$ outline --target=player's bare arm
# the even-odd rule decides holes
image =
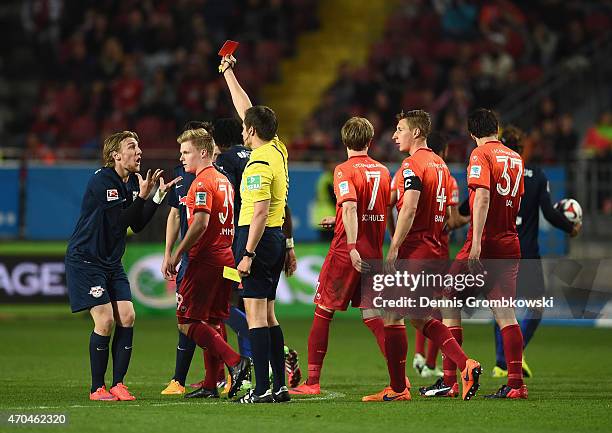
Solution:
[[[177,273],[177,268],[181,255],[192,247],[207,229],[210,218],[210,214],[206,212],[198,212],[194,215],[192,224],[189,227],[184,237],[168,261],[165,274],[176,275]]]
[[[397,226],[393,235],[392,241],[386,257],[386,266],[391,270],[397,258],[398,252],[407,235],[412,227],[414,220],[420,195],[420,191],[410,189],[405,191],[403,199],[403,204],[398,215],[397,222]]]
[[[248,95],[239,83],[234,73],[233,68],[236,63],[236,59],[230,55],[222,58],[220,66],[222,72],[221,72],[228,86],[235,109],[242,120],[244,120],[246,110],[253,106]]]
[[[245,249],[249,252],[253,253],[255,250],[264,232],[269,215],[270,199],[257,202],[254,203],[254,211],[251,223],[249,229],[249,234]],[[249,275],[253,257],[244,256],[237,267],[239,274],[244,277]]]
[[[171,257],[172,253],[172,249],[178,238],[180,223],[180,214],[178,208],[173,207],[172,206],[168,215],[166,224],[165,245],[164,257],[161,268],[161,272],[165,279],[169,280],[173,279],[173,275],[167,272],[167,264]]]
[[[398,194],[396,189],[392,189],[390,195],[390,199],[389,206],[387,210],[387,228],[391,237],[393,237],[396,230],[396,222],[393,213],[393,209],[397,202],[398,198]]]
[[[446,223],[448,229],[453,230],[461,227],[469,223],[471,217],[467,216],[462,216],[459,212],[458,206],[448,206],[448,217]]]
[[[367,272],[370,270],[370,265],[361,259],[361,257],[355,246],[356,244],[358,232],[358,227],[357,206],[356,202],[350,201],[345,201],[342,205],[342,217],[348,244],[349,246],[349,253],[353,267],[360,273]]]
[[[490,191],[485,188],[477,188],[475,192],[474,205],[473,203],[472,231],[472,244],[469,256],[469,261],[478,261],[480,257],[481,251],[482,234],[483,232],[488,212],[490,200]]]

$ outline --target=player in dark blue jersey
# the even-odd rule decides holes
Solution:
[[[553,226],[567,233],[572,237],[577,235],[581,228],[580,224],[573,224],[561,213],[556,210],[551,202],[549,184],[545,174],[542,169],[532,164],[526,164],[524,171],[524,194],[522,198],[516,224],[520,242],[522,260],[517,281],[517,288],[529,287],[531,297],[543,296],[545,290],[543,273],[540,258],[538,239],[540,210],[547,221]],[[523,335],[523,347],[525,348],[533,336],[541,321],[542,315],[542,309],[528,309],[520,323],[521,331]],[[507,368],[500,329],[495,324],[496,356],[496,365],[493,370],[493,376],[498,377],[505,377],[507,373]],[[512,150],[522,154],[522,148],[520,144],[523,135],[520,129],[510,125],[505,127],[499,140]],[[533,376],[531,371],[523,358],[523,373],[527,377]]]
[[[166,184],[161,176],[163,170],[148,171],[144,179],[139,173],[142,153],[137,134],[129,130],[110,135],[104,142],[103,155],[104,167],[97,170],[88,182],[81,206],[81,214],[69,242],[65,258],[67,287],[72,311],[77,312],[88,309],[94,321],[94,329],[90,337],[89,347],[92,382],[90,399],[103,401],[124,400],[135,400],[123,382],[130,361],[133,337],[134,311],[129,283],[121,261],[125,250],[126,232],[129,226],[135,233],[141,231],[150,220],[166,194],[181,178],[177,178]],[[104,378],[108,362],[110,335],[116,321],[115,331],[111,350],[113,358],[113,381],[110,390],[106,390]],[[147,199],[159,179],[160,185],[152,200]]]

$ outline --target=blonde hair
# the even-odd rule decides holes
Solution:
[[[212,157],[214,153],[214,141],[212,136],[206,129],[202,128],[195,129],[189,129],[185,131],[177,138],[177,142],[181,144],[185,142],[190,141],[195,148],[199,150],[204,150],[208,156]]]
[[[374,135],[374,127],[368,119],[361,117],[353,117],[346,121],[341,130],[341,136],[343,144],[349,149],[358,151],[363,150],[368,147]]]
[[[405,119],[410,129],[418,128],[420,132],[419,137],[427,138],[431,131],[431,119],[430,114],[423,110],[412,110],[406,112],[402,111],[401,113],[397,115],[397,120],[400,121]]]
[[[126,130],[112,134],[104,140],[103,149],[103,162],[105,167],[114,167],[115,163],[113,156],[113,152],[119,152],[120,150],[122,141],[128,138],[133,138],[139,143],[139,138],[136,132]]]

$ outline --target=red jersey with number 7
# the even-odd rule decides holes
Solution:
[[[345,229],[342,218],[342,203],[349,201],[356,202],[358,223],[358,229],[356,247],[362,258],[377,259],[382,259],[382,249],[386,227],[387,209],[389,205],[391,180],[388,169],[383,165],[368,156],[354,156],[336,167],[334,173],[334,191],[337,199],[336,210],[336,221],[334,235],[330,248],[330,253],[348,254]]]
[[[195,214],[199,212],[207,212],[210,216],[208,225],[205,231],[188,252],[190,260],[201,261],[210,264],[225,264],[227,257],[233,257],[231,249],[234,234],[233,215],[233,198],[234,192],[231,184],[225,175],[216,170],[212,165],[200,171],[192,183],[186,197],[186,205],[188,225],[192,225]]]
[[[412,226],[403,243],[399,255],[399,259],[412,258],[436,258],[442,255],[440,239],[444,225],[444,219],[449,200],[450,173],[444,161],[428,147],[421,147],[403,161],[396,179],[398,196],[397,206],[398,212],[403,205],[405,191],[410,189],[420,191],[416,212]]]
[[[524,163],[519,154],[505,146],[499,141],[490,141],[472,150],[467,171],[470,210],[473,220],[473,208],[476,188],[486,188],[490,193],[489,207],[482,237],[481,252],[481,258],[521,258],[520,245],[516,225],[516,220],[519,210],[521,198],[524,193]],[[467,258],[470,252],[473,229],[470,225],[465,245],[457,258]]]

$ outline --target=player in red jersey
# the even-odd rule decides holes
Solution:
[[[383,255],[382,251],[390,192],[390,176],[387,168],[367,155],[374,133],[374,128],[366,118],[353,117],[344,124],[341,132],[343,144],[347,147],[348,160],[336,167],[334,173],[334,191],[337,198],[334,236],[319,277],[314,301],[316,305],[313,322],[308,341],[308,377],[305,383],[289,391],[294,394],[320,394],[319,380],[324,359],[328,347],[329,327],[335,311],[345,311],[350,303],[353,307],[362,308],[361,273],[369,270],[370,266],[365,260],[382,260]],[[380,350],[384,353],[383,319],[373,309],[362,309],[363,321],[376,337]]]
[[[466,259],[471,270],[482,269],[481,259],[495,259],[490,261],[493,271],[487,268],[488,298],[515,296],[518,264],[521,254],[516,222],[524,187],[523,172],[524,166],[520,155],[502,144],[498,139],[498,119],[491,110],[477,109],[468,117],[468,130],[477,145],[470,156],[467,174],[471,220],[471,226],[465,243],[450,271],[453,272],[464,272]],[[489,398],[527,398],[528,394],[527,389],[523,382],[522,365],[523,338],[513,308],[492,308],[496,321],[500,327],[508,366],[508,382],[495,393],[485,396]],[[455,339],[462,341],[461,316],[459,311],[454,311],[453,317],[447,317],[445,312],[444,323],[456,331]],[[444,359],[444,382],[448,384],[456,379],[456,366]]]
[[[447,194],[450,174],[445,162],[427,146],[427,138],[431,129],[431,122],[429,114],[421,109],[398,114],[398,125],[393,137],[400,150],[411,154],[401,164],[402,180],[399,184],[397,207],[399,211],[397,225],[386,259],[386,269],[392,269],[397,259],[409,260],[409,272],[414,274],[423,270],[423,264],[434,272],[444,271],[444,267],[438,270],[442,257],[440,238],[444,224],[448,201]],[[444,324],[431,316],[428,311],[418,311],[412,310],[408,312],[393,310],[384,314],[385,350],[390,379],[390,385],[378,393],[364,397],[362,401],[383,401],[410,400],[409,386],[405,378],[405,368],[407,348],[407,339],[403,316],[408,315],[412,325],[439,346],[446,357],[454,360],[462,371],[463,388],[462,395],[465,400],[471,399],[478,389],[478,381],[481,370],[480,363],[467,357]],[[432,265],[437,269],[430,269]],[[456,388],[455,395],[459,394]]]
[[[220,323],[229,316],[229,300],[233,283],[223,277],[223,266],[233,267],[234,261],[231,247],[234,233],[233,218],[233,189],[227,177],[213,167],[214,142],[212,136],[203,128],[186,130],[177,140],[181,146],[181,160],[187,172],[196,174],[186,197],[188,231],[167,262],[165,273],[169,277],[177,274],[177,266],[183,252],[188,251],[189,263],[177,294],[177,317],[179,330],[201,347],[211,351],[213,355],[199,397],[219,398],[216,385],[220,362],[224,362],[228,367],[233,380],[227,397],[233,397],[240,388],[242,382],[250,373],[250,359],[237,354],[225,341],[220,332]]]

